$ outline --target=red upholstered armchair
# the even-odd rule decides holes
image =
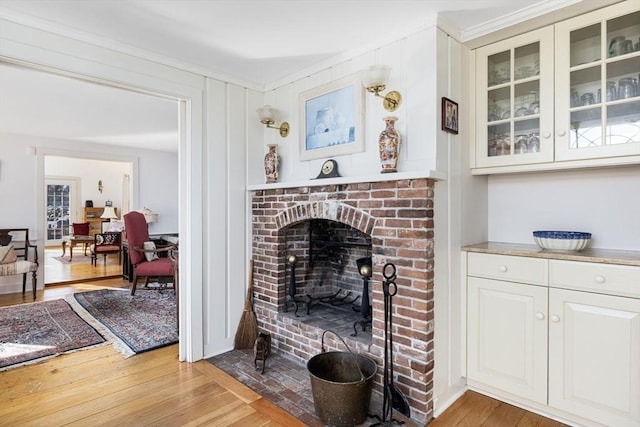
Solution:
[[[145,277],[145,287],[148,288],[149,280],[152,277],[160,278],[163,277],[170,277],[172,282],[174,293],[176,293],[177,282],[175,276],[174,261],[168,257],[158,257],[158,253],[167,252],[177,248],[173,245],[161,248],[155,248],[149,237],[147,223],[143,214],[139,212],[133,211],[124,215],[125,228],[127,237],[129,257],[133,268],[133,282],[131,291],[131,295],[135,294],[137,283],[139,277]]]

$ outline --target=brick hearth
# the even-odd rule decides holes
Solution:
[[[381,393],[384,340],[383,299],[381,284],[383,280],[382,267],[389,262],[396,265],[398,293],[393,299],[393,323],[395,384],[407,397],[412,409],[412,419],[427,423],[433,416],[432,388],[433,376],[433,281],[434,277],[433,228],[433,195],[434,181],[427,179],[407,179],[394,181],[254,190],[252,205],[255,308],[260,327],[272,334],[274,347],[305,362],[320,351],[323,328],[312,322],[308,322],[304,312],[298,317],[284,312],[288,280],[286,258],[293,250],[301,262],[300,276],[305,276],[308,266],[308,242],[292,245],[288,238],[291,229],[313,219],[324,219],[341,223],[358,230],[371,238],[371,250],[373,265],[373,276],[371,281],[373,316],[371,339],[344,337],[350,347],[373,358],[379,364],[379,374],[376,378],[376,391]],[[345,350],[340,342],[327,333],[325,344],[328,349]]]

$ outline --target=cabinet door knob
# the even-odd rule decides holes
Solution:
[[[502,272],[507,272],[508,270],[507,266],[503,265],[502,265],[499,267],[499,271]]]
[[[604,276],[600,275],[596,275],[594,279],[596,283],[603,284],[601,283],[605,283],[606,280]]]
[[[550,132],[546,132],[544,133],[543,134],[543,138],[548,139],[551,137],[551,133]]]
[[[558,136],[562,137],[566,135],[566,131],[565,130],[561,130],[557,132]]]
[[[551,315],[551,317],[550,317],[552,322],[557,323],[561,320],[560,319],[559,316],[555,315]]]
[[[545,314],[541,312],[537,312],[539,313],[536,313],[535,318],[536,316],[536,319],[540,320],[544,320],[545,318]]]

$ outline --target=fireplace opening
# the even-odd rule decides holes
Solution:
[[[371,275],[371,237],[361,231],[341,222],[323,219],[311,219],[292,225],[284,230],[286,250],[285,259],[286,264],[285,295],[284,301],[279,310],[283,315],[295,317],[298,321],[315,326],[323,330],[330,329],[345,336],[349,335],[364,343],[371,343],[371,298],[369,282]]]
[[[384,365],[385,325],[382,269],[389,262],[397,267],[398,292],[390,314],[393,318],[394,383],[408,399],[413,419],[424,425],[433,417],[434,239],[434,180],[418,178],[382,181],[263,189],[254,191],[252,198],[252,257],[255,263],[254,284],[254,307],[260,328],[272,334],[274,350],[305,361],[322,351],[320,341],[325,329],[335,330],[353,351],[372,357],[380,367]],[[371,327],[353,337],[353,324],[363,318],[356,309],[361,302],[364,280],[356,261],[368,257],[372,260],[372,275],[369,285],[373,319]],[[294,299],[304,301],[306,295],[320,296],[341,290],[351,293],[349,298],[361,297],[351,305],[336,306],[325,303],[312,305],[309,316],[300,303],[286,305],[292,269],[295,274]],[[373,391],[381,395],[384,388],[383,375],[376,375]],[[329,339],[327,350],[344,350],[344,344],[336,339]],[[291,254],[295,256],[295,265],[288,263]]]

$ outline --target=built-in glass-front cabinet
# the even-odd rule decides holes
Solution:
[[[640,163],[640,12],[636,2],[629,1],[477,49],[475,53],[476,103],[475,153],[472,167],[477,173],[530,170],[609,164]]]

